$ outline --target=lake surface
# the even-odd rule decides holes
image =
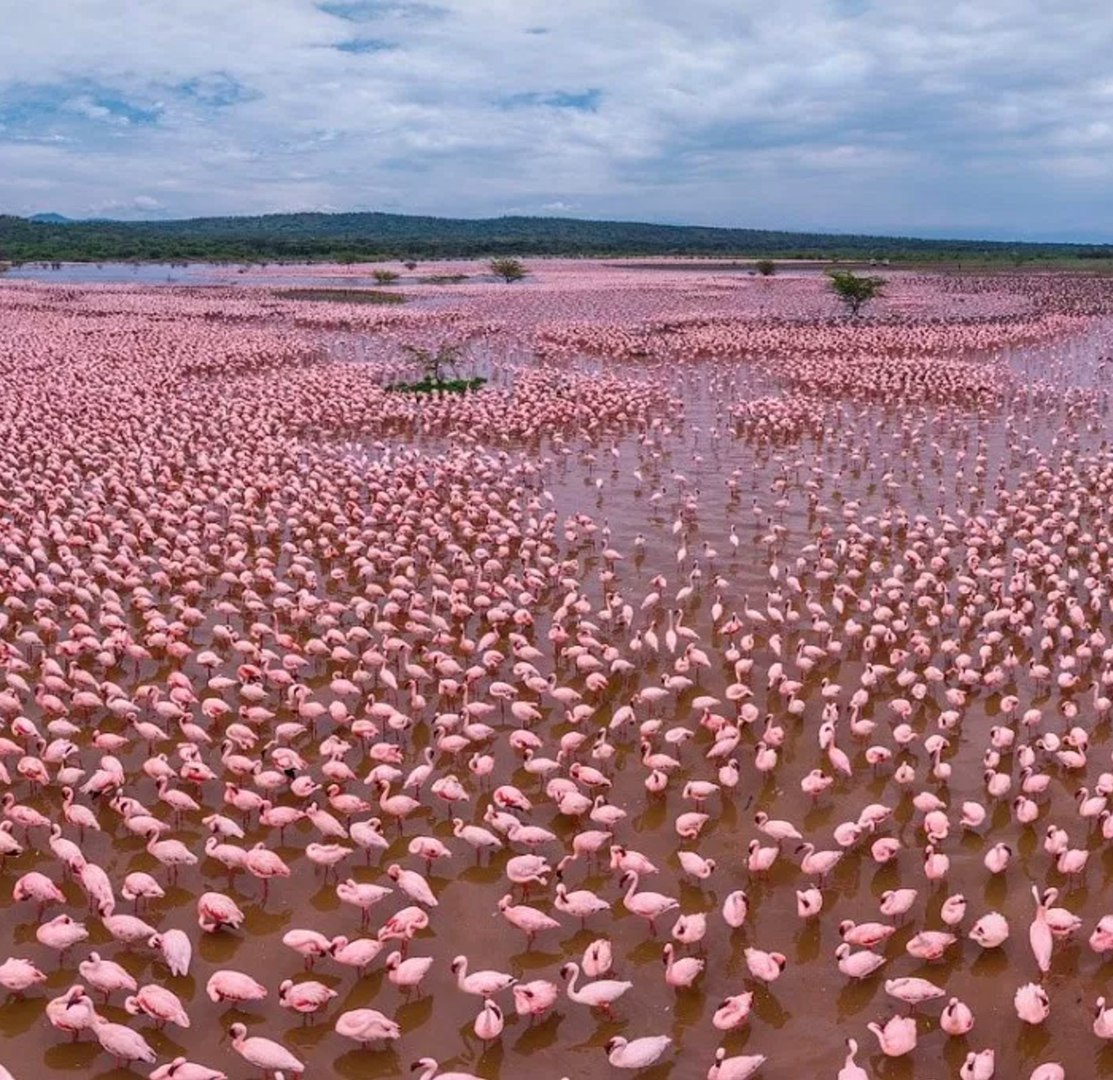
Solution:
[[[611,1036],[670,1035],[677,1048],[641,1080],[691,1080],[705,1075],[716,1049],[767,1055],[766,1080],[835,1075],[851,1035],[872,1074],[894,1080],[955,1077],[968,1049],[996,1047],[999,1077],[1026,1077],[1038,1060],[1063,1060],[1071,1077],[1106,1075],[1113,1053],[1090,1033],[1090,1005],[1108,981],[1084,937],[1109,910],[1113,865],[1099,829],[1077,819],[1075,791],[1109,766],[1110,724],[1092,713],[1090,684],[1109,666],[1095,660],[1076,691],[1030,678],[1038,641],[1011,632],[989,643],[980,624],[932,630],[926,656],[899,656],[910,639],[868,648],[847,621],[882,622],[905,534],[860,560],[846,553],[894,510],[957,530],[939,573],[957,601],[977,572],[960,537],[970,521],[999,506],[998,490],[1019,488],[1041,457],[1067,471],[1113,437],[1102,359],[1113,339],[1108,321],[1094,320],[1086,332],[1046,345],[1008,349],[1001,370],[1013,377],[993,404],[891,404],[851,397],[825,402],[823,431],[774,443],[735,435],[733,406],[787,392],[776,365],[729,358],[640,364],[577,356],[564,371],[651,381],[669,403],[651,423],[544,430],[533,439],[503,434],[497,424],[437,427],[433,405],[419,406],[406,426],[361,437],[330,426],[339,397],[298,437],[307,461],[322,453],[336,465],[296,492],[293,474],[267,480],[269,497],[307,504],[326,530],[293,534],[283,521],[246,530],[248,560],[296,591],[320,592],[319,617],[289,622],[262,572],[247,593],[237,582],[202,574],[189,603],[203,613],[182,663],[160,654],[104,672],[90,653],[68,668],[114,679],[154,718],[139,690],[183,674],[200,699],[223,697],[238,710],[244,677],[230,639],[307,657],[332,625],[357,655],[311,660],[297,675],[315,702],[336,703],[335,675],[364,678],[353,712],[383,702],[416,718],[407,732],[359,739],[325,717],[314,731],[289,736],[310,777],[325,782],[322,740],[334,731],[350,741],[351,791],[377,807],[377,792],[363,784],[371,743],[397,745],[403,773],[426,759],[435,718],[461,710],[460,699],[406,666],[434,668],[414,594],[440,615],[447,586],[418,549],[430,544],[455,576],[473,573],[454,545],[518,595],[535,555],[514,540],[469,552],[467,506],[516,504],[519,523],[556,511],[551,557],[561,580],[532,609],[533,625],[520,627],[544,676],[575,690],[594,711],[586,719],[523,683],[507,626],[477,651],[475,642],[492,629],[479,606],[453,623],[442,647],[464,667],[476,665],[468,693],[496,734],[462,751],[437,751],[433,778],[457,774],[469,795],[459,814],[477,823],[499,784],[517,784],[535,805],[523,818],[556,834],[539,849],[555,865],[587,822],[561,815],[509,741],[518,724],[491,688],[503,681],[538,709],[539,755],[556,758],[561,739],[580,731],[588,738],[577,759],[607,771],[606,802],[624,812],[614,839],[646,855],[660,870],[640,883],[709,918],[703,945],[680,950],[707,962],[695,989],[675,990],[663,979],[662,952],[677,913],[661,918],[656,935],[622,906],[623,889],[603,861],[575,860],[562,874],[568,889],[593,889],[613,906],[581,923],[568,915],[531,946],[498,915],[512,845],[477,864],[426,787],[421,807],[372,859],[356,850],[337,875],[384,884],[390,863],[425,869],[407,848],[417,834],[436,837],[454,852],[428,875],[439,904],[408,951],[435,960],[420,997],[405,995],[386,978],[383,952],[364,976],[325,959],[312,974],[340,995],[308,1023],[278,1006],[278,981],[307,978],[281,936],[295,926],[359,937],[359,919],[305,849],[323,838],[304,820],[280,836],[248,812],[242,844],[269,843],[293,869],[262,898],[259,882],[204,858],[172,879],[102,801],[83,796],[104,827],[81,838],[82,851],[118,884],[133,870],[155,874],[167,893],[141,909],[154,926],[186,929],[196,950],[189,977],[173,977],[148,947],[114,944],[73,880],[64,881],[40,828],[2,871],[0,957],[29,955],[48,973],[46,985],[0,1005],[1,1059],[20,1080],[81,1075],[124,1078],[88,1036],[73,1044],[45,1023],[42,1004],[74,982],[76,963],[95,947],[139,978],[169,985],[188,1007],[190,1030],[129,1019],[115,995],[103,1014],[142,1030],[164,1062],[179,1053],[246,1077],[223,1032],[237,1019],[309,1061],[308,1077],[400,1077],[424,1053],[490,1080],[611,1077],[603,1047]],[[480,999],[458,991],[448,966],[456,954],[523,979],[551,978],[598,936],[613,943],[616,976],[635,983],[608,1018],[562,998],[541,1022],[514,1018],[509,993],[497,996],[510,1018],[502,1038],[485,1047],[472,1030]],[[1006,691],[1045,715],[1035,734],[1064,733],[1077,721],[1091,733],[1089,766],[1071,772],[1040,749],[1040,766],[1051,778],[1035,827],[1018,824],[1004,799],[987,798],[984,775],[991,727],[1006,724]],[[321,540],[342,508],[373,535],[396,518],[363,477],[410,449],[429,455],[417,490],[451,543],[434,530],[412,537],[412,558],[370,577]],[[808,884],[795,843],[785,843],[767,874],[746,868],[757,812],[793,822],[820,849],[836,848],[834,830],[874,802],[892,807],[892,819],[845,853],[823,884],[823,917],[801,920],[795,892]],[[883,1059],[865,1025],[898,1011],[880,982],[909,974],[933,980],[974,1008],[977,1024],[968,1039],[950,1039],[938,1028],[939,1002],[919,1007],[920,1048],[908,1058]],[[1056,884],[1085,929],[1054,948],[1052,1020],[1038,1028],[1018,1025],[1011,995],[1038,974],[1027,940],[1034,884]],[[76,758],[91,774],[100,756],[91,727],[131,737],[118,751],[130,794],[148,804],[178,839],[200,854],[208,834],[199,812],[174,815],[143,768],[153,750],[105,710],[81,721]],[[709,709],[733,720],[745,701],[758,709],[736,749],[740,783],[711,797],[699,839],[681,842],[674,822],[694,807],[683,781],[719,779],[699,694],[718,699]],[[858,983],[838,972],[839,921],[874,922],[883,891],[914,886],[919,898],[885,947],[882,974]],[[10,884],[35,869],[62,883],[68,912],[87,921],[91,937],[61,960],[37,943],[34,904],[12,902]],[[943,641],[950,633],[984,670],[1016,657],[1007,687],[972,687],[943,757],[950,775],[936,780],[923,741],[938,732],[960,669]],[[609,728],[617,709],[682,673],[693,681],[657,706],[638,705],[637,722],[680,766],[663,793],[650,795],[637,730]],[[913,708],[914,739],[898,747],[891,703],[909,691],[887,680],[860,713],[875,732],[852,737],[848,699],[881,665],[914,673],[926,694]],[[205,453],[271,466],[237,419],[265,401],[268,382],[246,371],[221,385],[241,406]],[[928,789],[950,806],[949,877],[935,885],[923,875],[923,817],[911,797]],[[816,800],[800,788],[812,769],[833,770],[816,737],[832,684],[841,709],[839,740],[855,770]],[[384,1049],[360,1049],[331,1030],[342,1009],[376,1007],[401,1024],[404,1038]],[[970,906],[957,943],[940,962],[924,963],[904,953],[916,931],[941,928],[941,900],[961,892]],[[204,477],[205,505],[190,522],[218,562],[236,552],[224,488]],[[1076,507],[1090,540],[1046,539],[1067,572],[1083,572],[1107,525],[1102,504]],[[205,997],[206,979],[231,966],[268,985],[269,999],[234,1009]],[[483,361],[493,389],[511,390],[538,362],[519,342],[498,340]],[[211,888],[230,894],[247,914],[239,932],[199,933],[196,898]],[[1074,880],[1058,876],[1041,843],[1051,822],[1093,855]],[[579,642],[593,656],[609,648],[634,667],[591,690],[573,651]],[[218,778],[187,788],[209,813],[221,809],[227,771],[219,738],[199,750]],[[60,638],[116,608],[104,591],[56,612]],[[724,1035],[710,1025],[719,1002],[748,988],[755,996],[749,1023]],[[1013,928],[1003,948],[983,951],[965,936],[976,918],[996,909]],[[787,969],[768,987],[748,975],[745,946],[784,953]],[[159,545],[134,566],[169,616],[183,606],[158,575]],[[15,779],[20,801],[59,819],[60,792]],[[158,472],[170,515],[198,450]],[[719,915],[725,896],[740,888],[750,898],[747,924],[733,932]],[[682,623],[711,664],[693,668],[665,637]],[[335,357],[382,353],[378,337],[331,337]],[[475,472],[450,483],[434,462],[455,452],[474,455]],[[119,619],[135,641],[149,635],[147,605],[126,603]],[[701,883],[680,870],[679,850],[716,860],[714,874]],[[989,875],[982,860],[994,842],[1008,844],[1014,859],[1005,874]],[[957,827],[963,801],[985,802],[989,820],[976,831]],[[267,683],[263,704],[285,722],[297,717],[284,693]],[[0,637],[38,670],[40,651],[16,634],[18,619]],[[369,935],[408,901],[396,892],[371,912]],[[879,866],[869,846],[883,835],[901,842],[898,858]],[[767,676],[780,664],[801,684],[789,698]],[[492,755],[494,771],[484,780],[467,769],[473,751]],[[553,915],[553,877],[526,900]],[[267,376],[300,394],[308,368]],[[756,767],[762,738],[779,751],[774,771]],[[184,379],[159,393],[204,394],[207,383]],[[613,761],[590,753],[601,730],[616,749]],[[892,760],[871,767],[864,755],[871,744],[892,750]],[[840,561],[835,579],[816,578],[823,552]],[[729,613],[749,611],[742,634],[722,632]],[[26,698],[25,716],[44,728],[50,713]],[[809,647],[827,654],[812,667],[794,667]],[[356,619],[351,603],[374,596],[375,611]],[[279,775],[275,801],[301,806]],[[114,555],[133,558],[128,541],[111,531]],[[900,763],[915,769],[915,784],[893,779]],[[923,674],[930,664],[947,673],[942,687]],[[1020,782],[1014,753],[997,764]],[[215,670],[199,663],[205,649],[220,654]],[[749,693],[735,704],[727,690],[742,681]],[[663,733],[682,729],[691,740],[666,743]],[[816,628],[813,602],[835,625]],[[214,673],[234,679],[234,687],[211,688]],[[390,591],[409,601],[386,615]],[[615,617],[625,602],[634,610],[630,626]],[[1113,637],[1108,608],[1094,618]],[[386,664],[357,654],[383,649]]]
[[[220,286],[231,285],[256,286],[260,285],[381,287],[370,274],[353,273],[350,269],[330,265],[327,272],[316,272],[312,266],[298,267],[294,264],[273,264],[269,267],[242,267],[202,263],[181,264],[159,263],[105,263],[63,263],[56,268],[49,264],[27,263],[0,274],[0,281],[7,280],[77,285],[96,284]],[[642,271],[656,276],[671,273],[741,275],[756,275],[751,261],[632,262],[605,264],[626,271]],[[821,277],[829,267],[821,263],[780,264],[777,272],[783,276]],[[469,283],[492,282],[498,279],[477,270],[473,262],[459,271],[468,274]],[[423,272],[403,272],[396,285],[417,285]],[[887,271],[886,267],[869,267],[870,272]]]
[[[382,288],[369,273],[360,274],[338,267],[329,267],[328,272],[317,271],[311,266],[299,267],[291,265],[247,268],[205,263],[193,263],[186,265],[163,263],[138,263],[63,263],[57,269],[49,264],[24,264],[0,274],[0,282],[5,280],[74,285],[132,285],[141,286],[164,285],[185,286],[356,287]],[[415,285],[420,275],[402,273],[397,284]],[[472,281],[495,280],[485,275],[472,275]]]

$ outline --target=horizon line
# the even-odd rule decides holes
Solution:
[[[669,229],[723,232],[773,233],[887,241],[911,240],[943,244],[948,242],[991,244],[997,246],[1020,245],[1026,246],[1113,247],[1113,239],[1022,239],[1016,236],[998,237],[980,235],[926,234],[901,231],[856,232],[821,228],[802,228],[735,225],[713,225],[689,222],[657,221],[626,218],[591,217],[551,214],[510,213],[473,216],[376,210],[288,209],[251,213],[221,213],[181,216],[151,216],[120,218],[102,216],[74,217],[53,211],[11,215],[34,225],[67,224],[86,225],[107,224],[131,226],[181,224],[190,222],[252,220],[274,217],[311,216],[330,217],[353,216],[374,216],[477,223],[516,220],[633,226]],[[42,217],[60,219],[43,221]]]

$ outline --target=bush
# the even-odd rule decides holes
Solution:
[[[459,273],[454,274],[434,275],[419,277],[418,284],[430,284],[437,285],[456,284],[468,280],[468,275]]]
[[[493,274],[502,278],[508,283],[520,280],[526,276],[527,272],[520,260],[513,258],[495,258],[490,261],[489,266]]]
[[[463,393],[480,388],[487,382],[486,378],[480,377],[446,380],[425,377],[421,381],[413,383],[397,383],[386,386],[388,392],[402,392],[418,394],[451,393]]]
[[[274,295],[282,299],[306,301],[358,304],[400,304],[405,302],[404,294],[369,290],[337,288],[290,288],[275,291]]]
[[[392,284],[398,280],[400,276],[397,272],[381,269],[377,269],[372,272],[373,279],[380,285],[388,285]]]
[[[772,259],[760,259],[755,264],[755,268],[760,275],[764,277],[773,276],[776,271],[776,265]]]
[[[434,384],[443,383],[442,369],[455,369],[463,349],[462,344],[446,345],[441,346],[436,352],[426,348],[408,345],[402,347],[412,360],[421,366],[424,377],[423,382]]]
[[[847,307],[851,316],[857,316],[864,305],[875,298],[882,295],[885,279],[878,277],[857,275],[849,271],[833,271],[827,271],[831,287],[840,301]]]

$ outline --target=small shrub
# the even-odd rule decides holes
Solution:
[[[527,273],[526,269],[520,260],[513,258],[495,258],[490,261],[489,266],[492,273],[504,279],[508,284],[523,279]]]
[[[438,393],[464,393],[478,389],[487,383],[487,379],[482,377],[475,377],[468,379],[459,379],[445,380],[426,377],[420,381],[413,383],[394,383],[385,388],[390,392],[402,392],[423,395]]]
[[[457,344],[442,345],[435,353],[430,349],[404,344],[403,349],[413,361],[421,366],[424,376],[424,381],[438,384],[443,382],[442,369],[455,369],[464,346]]]
[[[857,316],[864,305],[875,298],[882,295],[885,279],[872,276],[860,276],[848,271],[833,271],[827,271],[831,287],[840,301],[847,307],[851,316]]]
[[[291,288],[293,289],[276,290],[274,295],[282,299],[321,302],[360,304],[400,304],[405,302],[405,297],[399,293],[353,289],[338,289]]]

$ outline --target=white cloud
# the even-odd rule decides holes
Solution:
[[[1113,174],[1113,143],[1108,124],[1113,13],[1087,0],[1038,5],[1032,0],[884,0],[787,0],[759,7],[728,0],[697,0],[680,6],[660,0],[428,0],[344,0],[316,5],[307,0],[188,0],[166,5],[133,0],[41,0],[7,22],[0,44],[0,147],[13,162],[0,176],[0,202],[6,210],[88,213],[111,202],[121,215],[264,212],[308,206],[365,207],[475,216],[529,205],[544,212],[776,227],[979,231],[1113,231],[1106,193]],[[49,153],[26,154],[30,142],[49,143]]]
[[[98,216],[128,217],[137,216],[148,218],[166,217],[166,206],[161,200],[145,195],[139,195],[126,199],[110,199],[90,206],[89,211]]]

